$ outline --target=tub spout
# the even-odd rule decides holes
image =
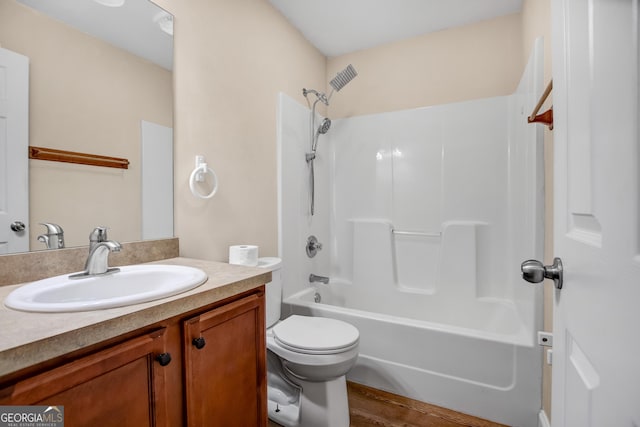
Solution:
[[[310,274],[309,277],[309,282],[312,283],[319,282],[324,284],[328,284],[329,282],[329,277],[321,276],[313,274]]]

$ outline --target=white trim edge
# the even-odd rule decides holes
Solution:
[[[539,413],[538,420],[538,427],[551,427],[550,421],[549,420],[545,411],[541,409]]]

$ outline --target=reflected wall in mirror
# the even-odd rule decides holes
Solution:
[[[51,2],[28,0],[0,0],[0,47],[29,57],[29,145],[34,146],[124,158],[130,161],[129,169],[119,169],[37,160],[29,160],[29,246],[31,250],[45,250],[45,245],[36,238],[47,230],[39,223],[57,223],[63,228],[66,247],[87,245],[89,234],[93,228],[100,225],[109,227],[109,238],[121,241],[143,240],[142,210],[142,154],[143,123],[150,123],[168,131],[171,139],[173,101],[172,84],[172,36],[162,31],[157,21],[171,17],[147,0],[126,0],[121,8],[104,7],[90,0],[58,0]],[[100,35],[87,35],[87,29],[79,30],[62,21],[62,16],[49,16],[55,12],[35,10],[30,4],[48,7],[55,6],[76,21],[73,25],[89,22],[89,28],[104,30]],[[154,45],[156,59],[141,58],[136,42],[147,38],[153,32],[161,43]],[[134,15],[144,9],[146,14],[141,23]],[[158,192],[172,195],[172,184]],[[116,34],[116,39],[104,42],[108,32]],[[132,53],[112,44],[118,43],[138,53]]]

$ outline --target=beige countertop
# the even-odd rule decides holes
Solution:
[[[183,265],[199,268],[207,273],[208,279],[203,285],[181,294],[151,302],[116,308],[82,312],[64,313],[35,313],[12,310],[0,304],[0,377],[19,370],[53,358],[124,334],[258,287],[271,281],[271,271],[259,268],[231,265],[224,263],[183,258],[172,258],[152,263]],[[0,301],[4,299],[11,291],[21,285],[0,286]]]

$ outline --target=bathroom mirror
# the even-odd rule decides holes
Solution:
[[[109,238],[125,242],[173,236],[172,133],[173,104],[172,77],[173,49],[173,18],[149,0],[3,0],[0,18],[0,46],[29,58],[29,145],[61,150],[122,158],[129,160],[128,170],[31,159],[29,163],[29,247],[31,251],[47,249],[37,238],[47,230],[40,223],[57,223],[64,229],[65,247],[87,245],[89,233],[96,225],[109,227]],[[159,156],[166,166],[161,168],[168,178],[158,192],[170,198],[170,204],[163,203],[170,219],[168,235],[145,235],[142,218],[146,209],[143,205],[145,158],[153,164],[157,161],[154,156]],[[155,149],[156,140],[162,140],[162,149]]]

